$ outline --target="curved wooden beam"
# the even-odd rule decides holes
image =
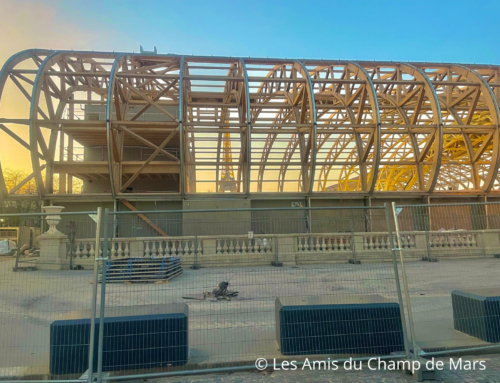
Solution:
[[[316,104],[314,96],[314,90],[309,73],[306,67],[303,62],[299,60],[295,61],[302,69],[302,75],[306,78],[308,87],[309,101],[309,109],[311,120],[312,125],[309,139],[310,143],[310,156],[311,160],[309,174],[309,183],[307,192],[310,196],[313,192],[315,173],[316,164],[317,144],[317,125]],[[304,173],[302,177],[305,177]],[[307,190],[302,190],[305,192]]]
[[[494,130],[492,140],[492,162],[490,165],[488,173],[484,181],[484,185],[481,190],[488,193],[492,188],[499,170],[500,162],[500,129],[499,125],[500,121],[500,111],[498,102],[490,85],[477,71],[465,66],[456,64],[456,67],[467,71],[471,75],[480,83],[481,91],[489,108]],[[471,161],[472,166],[474,166],[475,159],[473,157]],[[486,145],[485,141],[484,145]]]
[[[405,68],[407,72],[420,80],[424,82],[424,88],[427,95],[433,111],[434,122],[437,126],[437,130],[434,139],[434,151],[433,164],[428,178],[429,178],[428,186],[426,191],[431,192],[434,190],[438,177],[441,164],[443,149],[443,127],[442,114],[438,97],[435,89],[427,75],[422,70],[415,66],[410,64],[400,64],[402,68]],[[419,166],[418,162],[423,162],[425,155],[420,158],[416,158],[417,162],[417,167]],[[419,180],[422,174],[418,173]],[[423,185],[424,180],[421,181]]]
[[[7,80],[10,75],[12,70],[19,64],[31,58],[35,54],[48,54],[51,52],[44,50],[33,49],[29,49],[17,53],[11,56],[5,63],[2,67],[0,71],[0,103],[1,105],[2,97]],[[7,187],[4,176],[0,160],[0,202],[6,198],[9,193]]]
[[[372,110],[373,122],[376,126],[374,134],[373,147],[373,158],[374,158],[371,178],[369,182],[366,182],[367,186],[366,190],[369,194],[373,194],[377,179],[380,161],[381,131],[381,122],[380,113],[376,91],[372,79],[366,70],[359,64],[352,61],[348,63],[359,70],[358,74],[365,80],[367,85],[366,88],[370,96],[370,102]],[[368,157],[367,155],[366,159],[363,161],[366,167],[366,161]]]
[[[55,51],[46,57],[41,64],[34,81],[30,106],[30,126],[29,130],[32,168],[39,197],[42,198],[46,194],[46,190],[41,173],[42,169],[39,161],[38,150],[39,143],[45,155],[47,164],[46,175],[46,181],[51,185],[49,170],[54,159],[54,152],[52,146],[54,146],[57,138],[58,131],[54,129],[50,132],[49,144],[49,148],[44,148],[45,140],[38,125],[38,120],[40,95],[42,90],[45,73],[50,67],[56,63],[58,57],[65,53],[65,51]]]

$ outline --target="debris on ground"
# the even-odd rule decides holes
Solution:
[[[183,296],[183,299],[205,300],[208,298],[212,298],[215,300],[225,300],[229,301],[233,298],[238,296],[239,292],[233,291],[228,290],[229,282],[222,281],[218,284],[216,288],[212,291],[207,291],[201,294],[190,295],[188,296]]]

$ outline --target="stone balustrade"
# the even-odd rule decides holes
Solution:
[[[141,240],[144,242],[144,255],[154,257],[182,256],[193,255],[196,251],[200,255],[203,251],[201,242],[197,242],[195,237],[161,237],[157,238],[145,238]]]
[[[350,252],[353,240],[353,234],[349,233],[345,234],[328,233],[330,234],[302,234],[296,235],[297,247],[297,252],[330,252],[345,251]]]
[[[69,259],[72,253],[73,259],[73,265],[89,266],[93,266],[92,265],[96,256],[95,239],[76,239],[72,245],[68,239],[65,240],[66,246],[67,258]],[[99,249],[99,256],[103,255],[102,254],[102,245]]]
[[[376,261],[391,261],[392,257],[390,238],[388,232],[355,233],[312,233],[267,235],[242,236],[201,236],[114,238],[108,242],[108,253],[112,259],[120,258],[161,257],[177,256],[182,258],[184,265],[196,264],[200,266],[226,266],[242,264],[249,265],[267,265],[274,261],[292,265],[299,264],[344,262],[353,259],[365,262]],[[496,230],[457,230],[453,231],[435,231],[429,232],[417,231],[400,233],[399,246],[403,249],[405,258],[409,260],[419,260],[423,258],[435,258],[439,259],[467,257],[490,256],[500,254],[500,233]],[[95,239],[77,239],[73,245],[73,264],[91,265],[96,254]],[[70,250],[69,240],[66,240],[69,258]],[[98,254],[102,255],[102,239]]]
[[[429,232],[429,243],[432,248],[471,248],[478,247],[477,238],[478,233],[469,231],[462,230],[453,231]]]
[[[215,238],[216,248],[216,254],[223,255],[253,254],[260,253],[270,253],[274,251],[274,240],[273,236],[260,235],[256,235],[249,239],[248,236],[226,236]]]

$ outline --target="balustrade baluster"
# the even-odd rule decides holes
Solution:
[[[74,244],[76,245],[76,251],[74,252],[73,256],[76,260],[76,258],[80,258],[81,251],[80,248],[81,244],[82,243],[78,242]]]
[[[125,258],[128,258],[130,255],[130,242],[128,241],[126,241],[123,243],[124,247],[124,252],[123,254]]]
[[[470,245],[471,247],[475,247],[477,246],[476,233],[471,233],[470,236]]]
[[[447,245],[446,247],[452,248],[453,246],[453,235],[449,234],[447,235],[446,236],[446,245]]]
[[[116,258],[116,250],[115,245],[116,247],[116,242],[111,241],[111,258],[114,259]]]
[[[444,236],[440,234],[437,234],[436,237],[435,242],[436,240],[436,247],[441,248],[439,247],[444,247]]]
[[[242,252],[245,253],[249,252],[249,245],[248,247],[250,240],[246,239],[243,239],[242,244]]]
[[[92,241],[90,244],[89,258],[94,258],[95,256],[95,251],[94,249],[95,245]]]
[[[324,240],[325,247],[325,251],[329,251],[330,249],[330,245],[331,237],[325,237]]]
[[[238,252],[241,253],[243,252],[243,244],[245,240],[244,238],[240,240],[238,240],[237,245],[238,246],[237,249]]]
[[[121,258],[123,255],[122,244],[121,242],[117,242],[118,249],[117,252],[117,256]]]
[[[381,249],[384,250],[387,248],[387,240],[385,235],[384,234],[381,238]]]
[[[402,233],[399,238],[400,240],[399,242],[402,249],[406,249],[407,247],[407,237],[405,233]]]
[[[429,247],[433,248],[434,246],[435,248],[435,236],[433,234],[429,234]]]
[[[82,251],[81,258],[88,258],[89,256],[89,244],[87,242],[83,242],[83,247]]]

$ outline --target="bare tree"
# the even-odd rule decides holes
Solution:
[[[40,202],[29,198],[21,198],[23,199],[16,200],[4,201],[0,207],[1,211],[8,213],[23,213],[40,212]],[[24,180],[27,178],[28,174],[20,169],[14,169],[8,168],[3,171],[6,185],[8,190],[11,191]],[[15,191],[16,194],[30,195],[38,193],[34,179],[30,179]],[[16,224],[14,221],[12,224]]]

